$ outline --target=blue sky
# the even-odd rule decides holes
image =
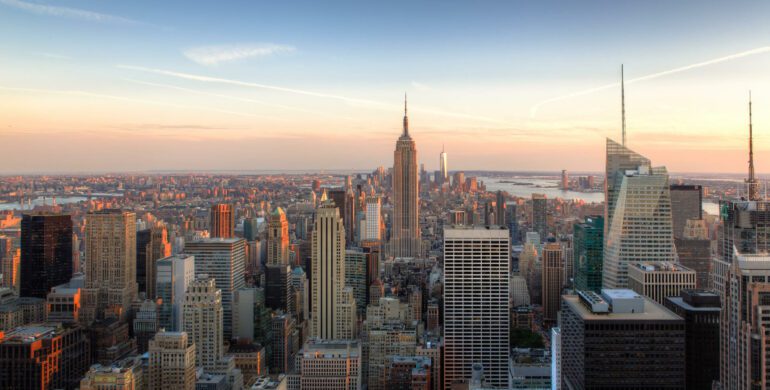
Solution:
[[[399,130],[401,98],[405,90],[410,96],[410,119],[427,167],[435,167],[441,144],[446,143],[454,168],[521,169],[602,169],[602,137],[618,135],[619,93],[616,87],[543,104],[533,116],[533,105],[618,81],[620,63],[625,63],[627,80],[770,46],[770,2],[639,1],[447,2],[245,2],[0,0],[0,103],[0,123],[10,146],[3,172],[50,170],[52,160],[29,164],[24,155],[33,144],[68,162],[56,168],[66,170],[180,169],[287,168],[366,168],[391,165],[393,144]],[[760,166],[769,139],[759,130],[770,116],[770,53],[762,51],[627,86],[630,139],[637,150],[675,171],[743,170],[743,133],[747,90],[754,89]],[[250,158],[234,158],[227,145],[234,142],[255,152]],[[163,157],[148,160],[126,151],[127,146]],[[202,154],[216,144],[219,150],[192,159],[190,151]],[[101,150],[96,156],[85,157],[97,144]],[[717,163],[704,162],[703,153],[709,153]]]

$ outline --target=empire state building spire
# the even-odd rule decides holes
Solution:
[[[407,96],[405,92],[404,107],[403,130],[403,132],[402,136],[404,136],[408,137],[409,135],[408,126],[407,105]]]
[[[749,92],[749,173],[748,178],[746,181],[748,188],[748,199],[752,201],[755,200],[760,200],[759,189],[759,183],[755,176],[754,162],[753,157],[753,136],[752,117],[752,113],[751,92]]]

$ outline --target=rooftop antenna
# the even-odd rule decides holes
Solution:
[[[755,175],[754,163],[753,156],[753,137],[752,114],[752,110],[751,91],[749,91],[749,166],[748,179],[746,180],[748,192],[748,200],[752,201],[759,200],[759,183]]]
[[[621,64],[621,93],[622,115],[622,144],[625,148],[626,144],[626,125],[625,106],[624,83],[624,66],[625,65]]]

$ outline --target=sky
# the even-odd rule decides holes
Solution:
[[[756,167],[761,174],[770,171],[770,1],[474,1],[291,1],[225,1],[0,0],[0,174],[170,170],[364,170],[392,166],[394,145],[401,131],[404,93],[408,94],[410,132],[417,144],[420,162],[429,170],[437,169],[441,147],[447,150],[450,170],[603,171],[605,137],[621,139],[620,67],[624,64],[628,146],[674,172],[745,172],[747,163],[748,95],[752,90]]]

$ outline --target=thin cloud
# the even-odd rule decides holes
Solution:
[[[113,15],[75,8],[56,6],[34,3],[18,0],[0,0],[0,4],[4,5],[35,14],[67,18],[100,23],[139,24],[139,22],[131,19]]]
[[[625,81],[626,84],[630,84],[657,78],[694,69],[712,65],[720,63],[750,56],[770,52],[770,46],[765,46],[750,50],[700,62],[672,69],[654,73]],[[539,108],[546,104],[581,96],[613,88],[620,87],[620,82],[613,83],[551,98],[540,102],[531,107],[529,115],[533,118],[535,117]]]
[[[415,89],[419,91],[429,91],[432,89],[431,87],[427,85],[416,81],[412,81],[411,84],[411,86]]]
[[[57,54],[44,52],[32,52],[32,54],[38,56],[43,57],[60,60],[70,60],[73,58],[72,57],[64,55]]]
[[[257,57],[268,57],[277,54],[294,52],[296,50],[294,46],[269,43],[263,43],[261,44],[244,44],[224,45],[202,46],[188,49],[182,52],[187,58],[199,64],[207,66],[215,66],[222,63]]]
[[[163,106],[172,107],[190,110],[201,110],[239,116],[275,119],[261,115],[206,107],[182,105],[171,103],[126,97],[114,95],[110,95],[78,90],[62,90],[40,89],[16,87],[0,86],[0,90],[16,92],[31,93],[40,93],[64,95],[87,97],[102,99],[107,99],[120,101]]]

